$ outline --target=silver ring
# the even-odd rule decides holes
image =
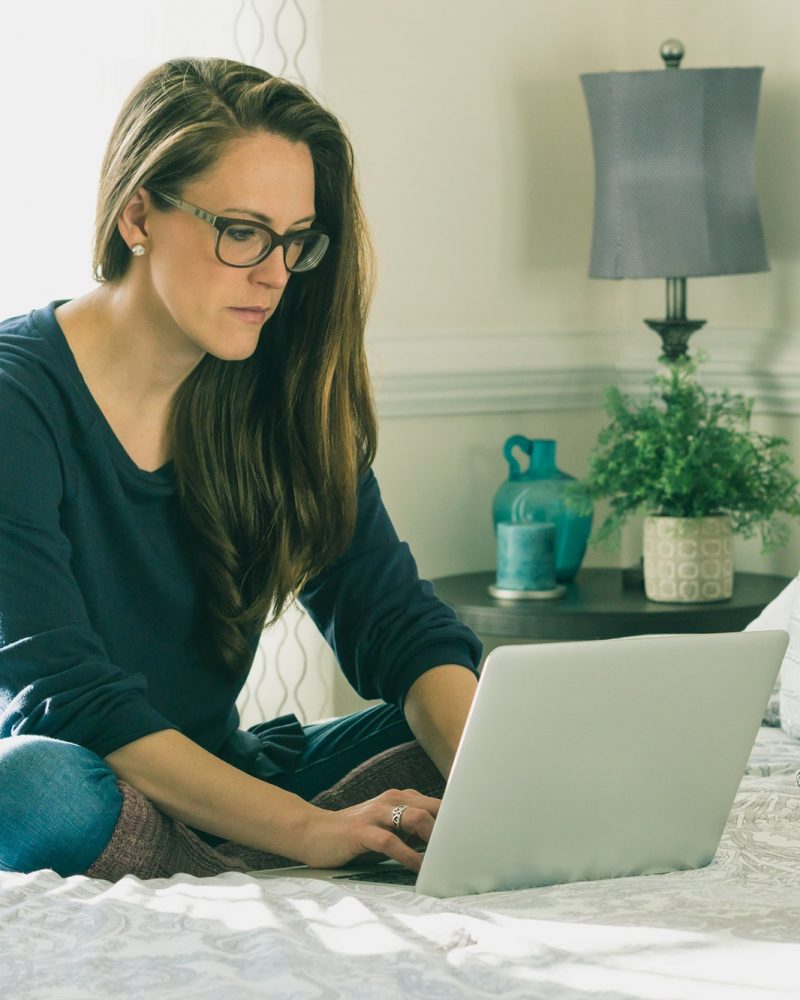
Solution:
[[[405,805],[398,805],[392,809],[391,821],[394,828],[399,831],[401,828],[401,822],[403,814],[409,806]]]

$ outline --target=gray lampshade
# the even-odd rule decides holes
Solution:
[[[598,278],[661,278],[719,275],[769,270],[755,189],[754,142],[762,67],[744,68],[688,69],[583,74],[581,80],[590,118],[595,160],[595,207],[590,276]]]

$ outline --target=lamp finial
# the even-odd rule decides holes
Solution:
[[[676,39],[667,39],[660,47],[660,54],[665,64],[665,68],[680,68],[680,64],[685,54],[685,50],[682,42]]]

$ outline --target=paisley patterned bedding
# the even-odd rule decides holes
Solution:
[[[408,890],[365,883],[338,883],[229,874],[206,880],[183,876],[145,882],[129,877],[114,885],[81,877],[63,879],[49,870],[28,875],[0,874],[0,996],[8,1000],[76,1000],[86,998],[351,998],[534,998],[584,1000],[588,997],[753,1000],[757,998],[800,998],[800,744],[777,730],[762,727],[715,861],[706,870],[584,883],[442,901],[414,895]]]

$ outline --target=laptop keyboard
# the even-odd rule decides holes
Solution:
[[[404,885],[415,886],[418,874],[407,869],[397,870],[353,873],[333,876],[333,879],[381,883],[385,884]]]

